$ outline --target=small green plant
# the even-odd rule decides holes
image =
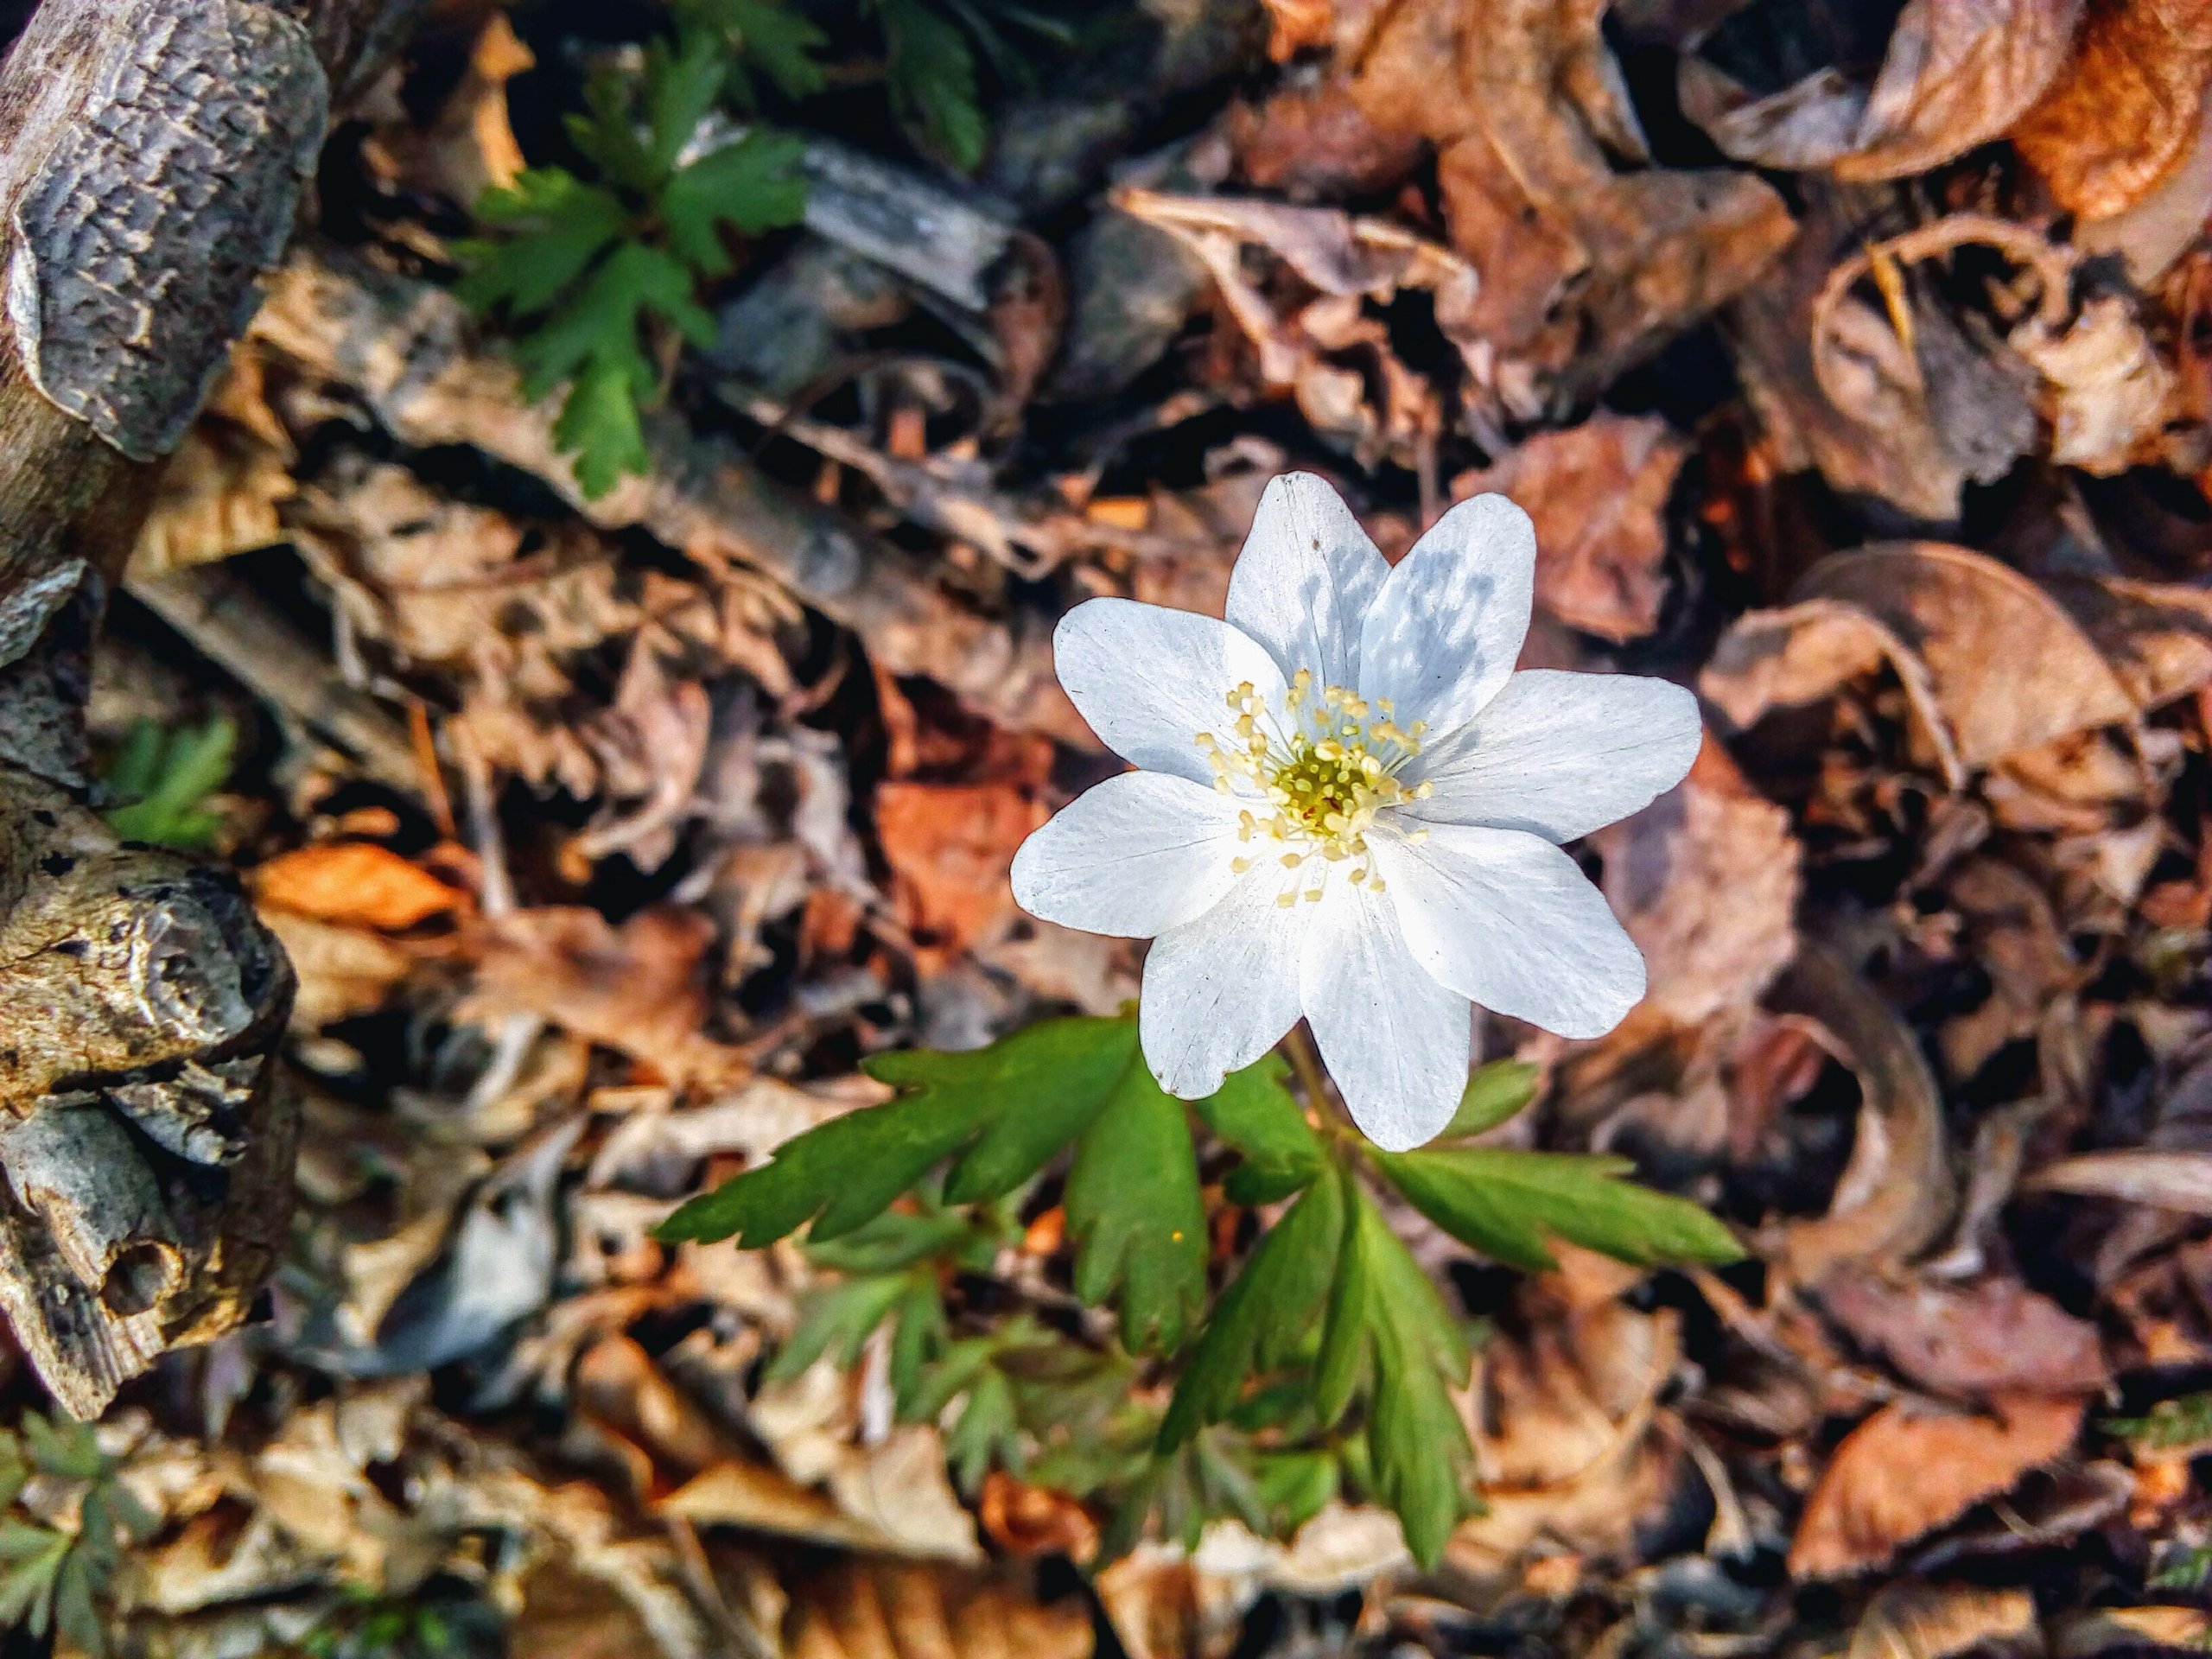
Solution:
[[[81,1651],[100,1656],[108,1652],[106,1623],[101,1613],[118,1564],[121,1539],[141,1541],[150,1535],[156,1523],[118,1478],[116,1464],[103,1452],[91,1427],[27,1411],[16,1431],[0,1433],[0,1624],[26,1627],[35,1638],[54,1630]],[[34,1475],[78,1486],[77,1523],[73,1530],[51,1525],[24,1510],[18,1501]]]
[[[1072,44],[1077,34],[1064,21],[1003,0],[874,0],[884,35],[887,81],[894,111],[928,149],[962,172],[973,172],[984,159],[989,134],[982,106],[978,52],[1001,82],[1020,87],[1034,80],[1030,64],[1006,39],[1005,27],[1015,27],[1042,41],[1062,47]]]
[[[311,1659],[443,1659],[462,1647],[451,1624],[440,1606],[418,1596],[394,1597],[366,1586],[350,1584],[342,1586],[340,1603],[299,1640],[298,1648]]]
[[[2164,1451],[2212,1442],[2212,1391],[2205,1391],[2158,1402],[2139,1417],[2107,1419],[2105,1426],[2110,1433],[2148,1451]]]
[[[465,242],[455,249],[466,269],[456,291],[474,309],[505,318],[531,398],[569,387],[553,432],[588,498],[604,496],[624,475],[649,468],[639,411],[660,394],[663,353],[679,341],[712,345],[714,320],[700,302],[701,285],[733,270],[725,231],[754,234],[798,222],[805,205],[798,138],[757,125],[718,145],[694,146],[708,116],[725,98],[744,108],[756,97],[755,72],[792,97],[819,90],[818,30],[766,0],[691,0],[677,8],[675,37],[648,43],[636,68],[605,67],[588,80],[585,111],[569,118],[569,138],[589,166],[590,178],[556,166],[531,168],[479,199],[476,215],[503,235]]]
[[[2195,1592],[2212,1586],[2212,1543],[2192,1546],[2170,1545],[2161,1550],[2158,1564],[2148,1579],[2149,1587]]]
[[[1141,1057],[1134,1019],[1067,1018],[1040,1022],[973,1053],[899,1052],[873,1058],[864,1069],[899,1095],[788,1141],[772,1160],[689,1203],[663,1224],[662,1237],[764,1246],[806,1227],[813,1259],[846,1276],[813,1298],[776,1367],[791,1374],[826,1354],[849,1364],[874,1331],[891,1321],[891,1382],[902,1414],[946,1423],[957,1475],[971,1488],[992,1465],[1101,1503],[1116,1516],[1107,1547],[1127,1547],[1150,1513],[1188,1536],[1211,1514],[1233,1513],[1262,1530],[1292,1528],[1340,1489],[1371,1497],[1398,1513],[1414,1554],[1433,1563],[1471,1501],[1471,1446],[1452,1395],[1469,1378],[1471,1337],[1386,1220],[1376,1193],[1385,1185],[1465,1245],[1530,1270],[1554,1266],[1549,1242],[1559,1238],[1633,1262],[1726,1262],[1741,1255],[1728,1230],[1695,1205],[1624,1181],[1624,1160],[1471,1147],[1465,1139],[1512,1116],[1533,1096],[1534,1072],[1509,1062],[1478,1072],[1442,1144],[1389,1154],[1300,1105],[1283,1058],[1269,1056],[1191,1109],[1161,1091]],[[1117,1311],[1118,1344],[1084,1344],[1023,1313],[982,1330],[957,1327],[944,1288],[1020,1236],[1016,1214],[1048,1165],[1071,1148],[1062,1197],[1076,1299]],[[1220,1180],[1226,1205],[1255,1209],[1288,1203],[1217,1296],[1209,1288],[1209,1242],[1223,1213],[1209,1210],[1193,1116],[1234,1160]]]
[[[188,850],[203,850],[210,846],[223,820],[201,803],[224,785],[232,772],[238,733],[234,721],[219,715],[197,726],[170,730],[149,717],[137,721],[109,765],[103,781],[125,804],[107,812],[108,822],[123,838]]]

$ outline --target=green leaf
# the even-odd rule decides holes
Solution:
[[[1398,1515],[1413,1554],[1425,1566],[1433,1566],[1465,1507],[1471,1446],[1448,1389],[1465,1386],[1472,1359],[1456,1323],[1432,1282],[1348,1170],[1339,1176],[1350,1211],[1315,1373],[1316,1403],[1325,1425],[1339,1420],[1357,1396],[1367,1398],[1367,1478],[1376,1497]]]
[[[944,1440],[947,1457],[962,1491],[973,1494],[995,1463],[1010,1470],[1020,1469],[1021,1452],[1019,1421],[1011,1386],[1003,1371],[988,1365],[975,1374],[964,1404]]]
[[[1158,1444],[1164,1453],[1184,1442],[1203,1425],[1222,1420],[1235,1408],[1248,1378],[1287,1359],[1320,1307],[1339,1258],[1344,1223],[1344,1185],[1334,1178],[1315,1182],[1262,1238],[1242,1271],[1220,1298],[1189,1360],[1160,1427]]]
[[[574,455],[578,485],[587,499],[597,499],[613,489],[623,476],[648,473],[652,459],[643,438],[634,377],[620,362],[598,362],[583,371],[572,383],[554,427],[555,443],[563,451]]]
[[[474,209],[480,220],[520,232],[508,239],[467,241],[455,249],[467,269],[454,290],[462,302],[480,313],[503,308],[513,317],[528,317],[545,311],[603,251],[625,235],[631,215],[613,192],[584,182],[561,168],[524,169],[510,186],[492,188],[480,195]]]
[[[605,261],[543,327],[518,342],[517,356],[528,372],[528,395],[539,397],[590,365],[619,365],[639,397],[651,391],[656,377],[639,346],[639,330],[649,315],[664,316],[696,345],[711,345],[715,335],[712,316],[695,302],[690,269],[665,251],[627,242]]]
[[[28,1623],[35,1635],[42,1635],[48,1625],[55,1578],[69,1552],[72,1539],[67,1534],[10,1520],[0,1522],[0,1561],[10,1564],[0,1580],[0,1626]]]
[[[676,166],[677,160],[721,93],[728,67],[725,42],[705,30],[683,30],[672,51],[664,41],[653,41],[646,47],[644,83],[645,122],[652,138],[645,155],[653,174],[664,178]]]
[[[804,145],[794,135],[753,130],[733,143],[709,151],[676,172],[660,195],[661,210],[671,245],[692,268],[705,276],[723,276],[732,266],[720,230],[726,224],[747,235],[800,222],[804,213],[807,185],[799,168]]]
[[[1534,1098],[1541,1068],[1529,1063],[1499,1059],[1480,1067],[1470,1078],[1457,1111],[1440,1139],[1470,1138],[1500,1126],[1523,1109]]]
[[[948,1323],[940,1287],[931,1274],[918,1273],[910,1275],[909,1283],[893,1311],[894,1325],[888,1370],[895,1406],[903,1414],[921,1389],[925,1366],[931,1357],[943,1346],[948,1334]]]
[[[918,126],[926,144],[959,170],[970,173],[982,163],[988,136],[981,108],[974,56],[959,28],[917,0],[878,0],[887,48],[887,73],[893,106],[900,118]]]
[[[910,1281],[903,1275],[854,1279],[808,1293],[802,1300],[798,1323],[767,1370],[771,1381],[788,1381],[800,1375],[827,1353],[840,1369],[854,1364],[868,1338],[905,1295]]]
[[[238,734],[236,722],[219,715],[200,726],[165,734],[149,719],[137,722],[109,781],[118,792],[141,797],[105,814],[111,827],[124,839],[190,850],[206,849],[220,826],[220,818],[200,804],[226,781],[232,770]],[[124,773],[138,788],[126,791],[122,783]]]
[[[54,1622],[58,1634],[80,1651],[97,1659],[105,1659],[108,1648],[106,1626],[95,1607],[95,1592],[106,1591],[105,1574],[99,1573],[98,1584],[93,1566],[82,1550],[72,1550],[64,1557],[54,1580]]]
[[[1280,1055],[1270,1054],[1256,1064],[1230,1076],[1215,1095],[1197,1103],[1195,1109],[1216,1135],[1242,1154],[1244,1161],[1230,1173],[1224,1188],[1232,1202],[1249,1205],[1274,1202],[1307,1185],[1324,1167],[1323,1143],[1284,1084],[1289,1065]]]
[[[698,11],[734,35],[742,56],[732,79],[741,80],[748,68],[759,68],[785,97],[796,101],[819,93],[828,85],[824,69],[816,57],[830,44],[828,35],[810,19],[773,0],[698,0]],[[748,84],[742,88],[749,103],[751,88]]]
[[[1618,1179],[1634,1166],[1624,1159],[1491,1148],[1373,1154],[1376,1165],[1418,1210],[1459,1240],[1505,1263],[1535,1271],[1555,1266],[1548,1242],[1555,1237],[1633,1264],[1649,1266],[1671,1262],[1719,1263],[1740,1259],[1742,1249],[1725,1226],[1698,1205]]]
[[[56,1478],[98,1481],[109,1471],[109,1464],[91,1427],[79,1422],[65,1421],[59,1422],[33,1410],[23,1414],[21,1426],[29,1461],[41,1472]]]
[[[741,1248],[760,1248],[812,1221],[811,1242],[833,1240],[873,1219],[941,1160],[972,1147],[946,1182],[947,1201],[969,1202],[997,1198],[1027,1179],[1089,1122],[1130,1066],[1136,1052],[1133,1021],[1079,1018],[1039,1022],[982,1050],[957,1054],[919,1051],[873,1056],[862,1070],[902,1091],[895,1100],[833,1120],[784,1144],[771,1161],[682,1206],[657,1230],[663,1240],[736,1238]]]
[[[656,165],[652,150],[640,134],[633,112],[637,84],[633,76],[610,64],[593,74],[585,85],[586,111],[568,116],[563,124],[573,144],[596,166],[602,177],[616,186],[648,194],[664,181],[665,169]]]
[[[1292,1535],[1338,1494],[1341,1470],[1336,1456],[1328,1450],[1311,1449],[1261,1454],[1254,1459],[1254,1480],[1273,1525],[1264,1530],[1280,1537]]]
[[[1119,1287],[1122,1341],[1132,1351],[1174,1351],[1205,1308],[1207,1235],[1194,1154],[1184,1106],[1161,1090],[1145,1064],[1128,1065],[1120,1084],[1082,1134],[1064,1198],[1070,1233],[1079,1247],[1072,1280],[1078,1297],[1096,1306]]]

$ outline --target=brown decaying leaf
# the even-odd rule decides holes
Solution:
[[[2021,574],[1983,554],[1940,542],[1879,543],[1821,561],[1800,588],[1800,596],[1850,603],[1882,623],[1917,655],[1928,670],[1931,690],[1965,766],[1973,769],[2080,730],[2129,720],[2135,707],[2101,652],[2050,596]]]
[[[340,842],[313,844],[280,855],[256,868],[251,875],[257,903],[324,923],[397,932],[467,907],[469,897],[404,857],[374,843]]]
[[[1684,1025],[1695,1024],[1723,1010],[1747,1008],[1796,950],[1795,908],[1800,887],[1800,852],[1785,812],[1759,797],[1719,747],[1708,741],[1683,784],[1633,817],[1591,837],[1605,858],[1603,888],[1646,958],[1649,982],[1647,1006]]]
[[[2111,1381],[2097,1330],[2011,1277],[1990,1277],[1960,1285],[1888,1276],[1863,1269],[1842,1269],[1830,1274],[1818,1287],[1827,1313],[1859,1344],[1881,1354],[1912,1382],[1942,1394],[1974,1396],[2007,1391],[2075,1395],[2100,1392]]]
[[[901,918],[916,936],[919,961],[941,966],[1013,912],[1013,897],[1007,874],[1014,851],[1047,815],[1031,791],[1013,782],[954,785],[893,781],[878,790],[875,817],[879,838],[892,869]]]
[[[2025,1185],[2038,1190],[2113,1198],[2139,1205],[2212,1217],[2212,1152],[2148,1150],[2086,1153],[2044,1165],[2028,1177]]]
[[[2212,48],[2212,8],[2201,0],[2091,0],[2074,59],[2047,93],[2011,130],[2012,140],[2064,208],[2094,219],[2115,214],[2146,195],[2196,140]]]
[[[1910,0],[1897,17],[1880,71],[1871,86],[1856,84],[1834,69],[1825,69],[1768,97],[1753,99],[1721,72],[1696,56],[1683,59],[1680,78],[1685,109],[1730,156],[1761,166],[1798,169],[1825,168],[1846,181],[1885,181],[1923,172],[2004,134],[2041,93],[2067,59],[2082,0]]]
[[[1410,4],[1340,6],[1332,30],[1339,63],[1350,72],[1353,94],[1378,127],[1414,133],[1437,148],[1439,185],[1453,245],[1478,270],[1483,285],[1467,319],[1473,339],[1491,344],[1496,357],[1474,362],[1477,383],[1510,414],[1530,419],[1604,384],[1676,331],[1744,289],[1789,240],[1793,226],[1778,194],[1746,172],[1655,169],[1599,22],[1605,7],[1587,0],[1411,0]]]
[[[1490,467],[1460,474],[1452,484],[1455,499],[1495,490],[1528,510],[1535,522],[1538,554],[1536,601],[1568,625],[1618,643],[1638,638],[1655,629],[1669,588],[1662,567],[1667,550],[1666,506],[1689,447],[1657,416],[1623,416],[1602,411],[1574,428],[1536,434]]]
[[[1885,1586],[1870,1602],[1853,1631],[1846,1659],[1942,1659],[1974,1649],[2040,1648],[2035,1599],[2026,1590],[1904,1582]]]
[[[2083,1399],[2019,1395],[1993,1399],[1991,1416],[1951,1411],[1911,1401],[1886,1404],[1855,1428],[1840,1445],[1807,1502],[1789,1554],[1789,1571],[1800,1579],[1838,1578],[1885,1566],[1908,1543],[1957,1518],[1974,1504],[2007,1491],[2025,1471],[2063,1456],[2074,1444],[2084,1411]]]
[[[702,957],[715,933],[713,923],[697,911],[656,906],[639,912],[617,927],[597,911],[579,906],[528,909],[484,920],[471,943],[476,957],[475,982],[467,1007],[478,1017],[518,1013],[536,1014],[580,1036],[622,1052],[669,1079],[725,1077],[738,1069],[737,1055],[701,1033],[709,1009]]]
[[[794,1659],[1088,1659],[1095,1643],[1089,1612],[1079,1597],[1042,1605],[1017,1579],[896,1566],[853,1563],[838,1566],[799,1588],[787,1650]]]

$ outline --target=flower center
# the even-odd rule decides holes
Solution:
[[[1290,876],[1278,904],[1320,899],[1331,866],[1351,861],[1348,880],[1380,893],[1384,883],[1367,869],[1367,836],[1381,810],[1427,797],[1432,785],[1405,785],[1397,775],[1419,752],[1426,722],[1416,721],[1409,731],[1397,726],[1389,701],[1368,702],[1343,687],[1324,686],[1316,693],[1311,672],[1301,669],[1293,679],[1279,716],[1248,681],[1226,695],[1236,718],[1227,737],[1200,732],[1195,740],[1211,762],[1217,791],[1261,796],[1268,810],[1243,811],[1239,839],[1275,855]],[[1310,886],[1299,873],[1316,857],[1322,861]],[[1251,868],[1256,857],[1239,856],[1232,866],[1240,873]]]

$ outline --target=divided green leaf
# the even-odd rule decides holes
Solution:
[[[1509,1265],[1541,1272],[1556,1266],[1549,1241],[1560,1239],[1635,1265],[1652,1266],[1672,1262],[1723,1263],[1740,1259],[1742,1249],[1725,1226],[1698,1205],[1621,1179],[1634,1166],[1618,1157],[1471,1147],[1373,1154],[1376,1166],[1419,1211],[1459,1241]]]
[[[1243,1161],[1227,1177],[1224,1189],[1232,1202],[1249,1205],[1272,1203],[1308,1185],[1325,1166],[1324,1143],[1285,1084],[1290,1067],[1279,1054],[1270,1054],[1251,1067],[1230,1076],[1215,1095],[1195,1107],[1214,1135],[1242,1154]]]
[[[1422,1564],[1433,1566],[1465,1507],[1471,1448],[1449,1389],[1465,1388],[1471,1365],[1470,1349],[1433,1284],[1348,1171],[1339,1176],[1349,1211],[1313,1382],[1317,1408],[1325,1425],[1338,1421],[1356,1399],[1366,1402],[1366,1484],[1402,1521],[1409,1549]]]
[[[925,143],[960,171],[973,172],[983,161],[988,134],[982,111],[974,54],[960,28],[918,0],[878,0],[887,52],[887,73],[894,111],[918,129]]]
[[[1082,1133],[1064,1197],[1070,1233],[1078,1246],[1073,1287],[1083,1301],[1096,1306],[1119,1289],[1123,1344],[1135,1351],[1175,1351],[1204,1313],[1207,1232],[1194,1153],[1183,1104],[1163,1092],[1141,1059],[1128,1066],[1116,1089]]]
[[[1439,1138],[1444,1140],[1463,1139],[1483,1134],[1512,1119],[1534,1099],[1541,1068],[1525,1062],[1500,1059],[1480,1067],[1471,1077],[1455,1115]]]
[[[1222,1294],[1187,1363],[1159,1433],[1161,1449],[1173,1449],[1208,1423],[1221,1421],[1236,1407],[1248,1380],[1286,1363],[1319,1312],[1338,1263],[1344,1224],[1344,1184],[1332,1178],[1315,1182],[1262,1237],[1243,1270]]]
[[[168,732],[150,718],[136,721],[104,780],[126,804],[107,812],[108,823],[124,839],[188,850],[206,849],[221,826],[220,816],[201,805],[207,797],[220,789],[232,772],[238,733],[234,721],[219,715],[200,726]]]

